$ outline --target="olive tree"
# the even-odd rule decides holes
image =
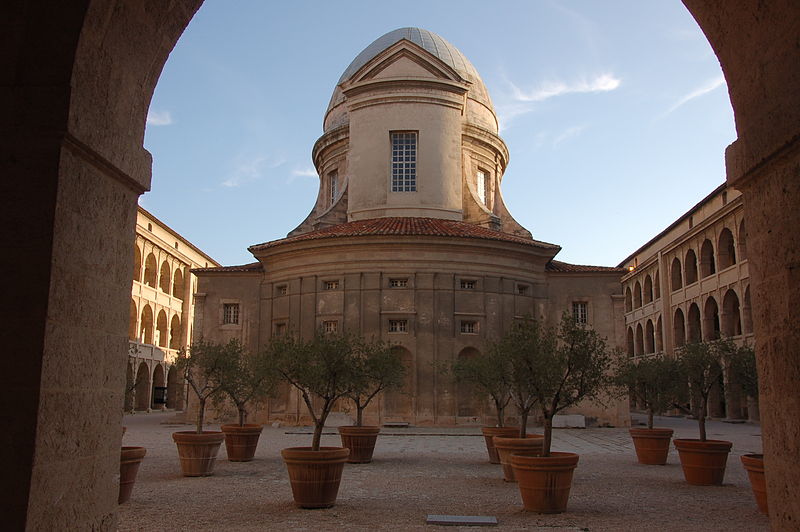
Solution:
[[[490,344],[486,350],[486,354],[460,359],[453,364],[452,370],[457,382],[467,382],[473,384],[480,395],[488,395],[492,400],[496,411],[498,422],[497,427],[504,427],[505,410],[511,399],[511,378],[509,369],[509,358],[503,349],[497,348],[500,346]]]
[[[187,349],[183,348],[178,352],[175,364],[179,373],[183,376],[197,396],[199,403],[196,421],[196,433],[202,433],[206,404],[209,399],[222,390],[225,373],[230,371],[229,367],[235,359],[236,343],[232,341],[227,344],[222,344],[200,340],[195,342]]]
[[[356,407],[356,426],[363,426],[363,412],[373,399],[382,391],[402,385],[405,372],[405,368],[401,359],[396,350],[386,342],[375,340],[354,339],[353,354],[351,361],[351,387],[343,394],[352,401]]]
[[[652,430],[654,415],[662,413],[671,407],[678,397],[681,378],[678,360],[660,355],[656,355],[638,360],[633,360],[626,354],[618,351],[614,376],[614,384],[632,399],[644,406],[647,411],[647,428]]]

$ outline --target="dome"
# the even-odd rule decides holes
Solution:
[[[346,114],[338,113],[331,117],[331,111],[345,100],[340,85],[349,79],[362,67],[379,54],[401,40],[406,40],[420,47],[442,61],[458,73],[461,77],[470,82],[469,98],[484,106],[494,115],[494,109],[487,90],[477,71],[470,61],[453,45],[437,34],[424,29],[412,27],[406,27],[393,30],[376,39],[360,53],[356,57],[345,70],[338,81],[327,110],[324,129],[326,132],[347,122]]]

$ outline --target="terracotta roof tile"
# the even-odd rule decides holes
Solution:
[[[555,260],[551,260],[546,265],[546,271],[565,273],[595,273],[604,272],[627,273],[628,270],[624,268],[600,266],[582,265],[575,265]]]
[[[402,236],[438,236],[483,239],[510,242],[548,249],[559,250],[559,246],[489,229],[469,223],[442,219],[409,217],[390,217],[363,220],[345,223],[278,240],[250,246],[249,251],[254,252],[285,244],[304,241],[342,237],[377,236],[389,235]]]
[[[238,272],[262,272],[263,268],[260,262],[247,263],[249,264],[219,267],[195,268],[190,271],[193,273],[215,273]]]

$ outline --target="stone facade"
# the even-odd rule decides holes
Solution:
[[[365,413],[371,422],[399,421],[432,425],[494,423],[488,402],[480,401],[442,370],[461,357],[479,356],[488,340],[500,337],[515,319],[528,315],[555,325],[564,311],[577,314],[616,347],[623,337],[617,323],[622,269],[570,265],[553,260],[560,247],[532,239],[530,232],[515,221],[504,205],[500,186],[509,155],[499,133],[491,100],[476,70],[457,49],[435,34],[416,28],[403,28],[384,35],[358,55],[337,84],[324,121],[324,132],[313,148],[312,156],[320,178],[319,192],[311,213],[287,238],[249,247],[257,262],[243,266],[194,269],[199,279],[195,331],[206,339],[221,341],[236,337],[255,351],[267,343],[272,335],[292,332],[307,337],[319,329],[355,332],[395,344],[408,369],[404,390],[388,392]],[[286,389],[255,417],[261,421],[276,419],[301,421],[304,407],[296,394]],[[577,410],[602,424],[627,425],[626,404],[614,401],[608,409],[587,405]]]

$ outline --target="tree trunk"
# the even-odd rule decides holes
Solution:
[[[359,427],[363,425],[363,411],[365,407],[366,406],[361,406],[357,404],[357,413],[356,426],[360,426]]]
[[[700,402],[700,406],[697,417],[698,418],[700,441],[706,442],[706,429],[705,422],[706,412],[707,404],[706,406],[707,398],[702,398]]]
[[[206,399],[199,399],[199,404],[197,416],[196,421],[196,431],[198,434],[202,433],[202,430],[204,422],[204,415]]]
[[[520,433],[519,438],[526,438],[526,434],[527,422],[529,412],[527,410],[523,410],[520,414]]]
[[[246,422],[246,419],[247,413],[243,406],[239,406],[238,408],[239,416],[239,426],[244,426]]]
[[[648,430],[653,428],[654,414],[653,409],[649,407],[648,411],[648,415],[647,426]]]
[[[544,422],[544,435],[542,452],[542,456],[545,457],[550,456],[551,445],[552,435],[552,416],[547,412],[543,412]]]
[[[497,409],[497,413],[498,419],[497,426],[500,427],[504,427],[504,407],[499,405],[499,403],[498,402]]]
[[[320,447],[321,437],[324,426],[324,421],[320,420],[315,423],[315,427],[312,442],[311,451],[319,451]]]

